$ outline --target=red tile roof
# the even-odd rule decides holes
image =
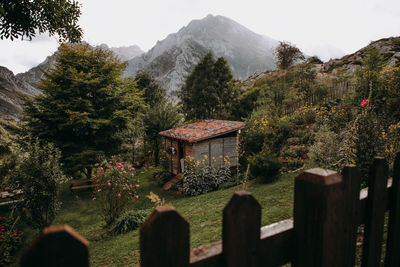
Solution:
[[[186,141],[191,143],[200,141],[231,132],[236,131],[244,127],[244,122],[236,121],[231,121],[208,119],[210,120],[205,120],[194,123],[176,128],[160,132],[159,135],[175,139],[182,140]]]

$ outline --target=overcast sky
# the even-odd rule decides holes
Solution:
[[[110,46],[120,46],[139,45],[145,52],[153,47],[158,40],[163,40],[169,33],[174,33],[194,19],[201,19],[209,14],[226,16],[255,32],[279,40],[289,41],[297,46],[308,55],[318,54],[322,59],[327,60],[332,56],[352,53],[365,46],[372,41],[385,37],[400,35],[400,0],[302,0],[273,0],[169,0],[77,0],[82,5],[80,23],[84,31],[84,40],[94,45],[105,43]],[[0,40],[0,65],[9,68],[15,73],[23,72],[43,61],[46,57],[55,51],[58,45],[55,37],[49,37],[43,34],[32,41],[14,41]]]

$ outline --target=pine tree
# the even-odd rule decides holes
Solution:
[[[77,171],[85,173],[88,178],[91,174],[92,166],[102,158],[118,153],[123,139],[120,133],[126,129],[129,121],[133,119],[143,101],[133,83],[130,79],[120,78],[125,66],[110,51],[106,51],[99,48],[93,48],[87,44],[67,45],[60,45],[57,55],[57,62],[54,68],[48,72],[38,86],[44,93],[31,101],[26,101],[24,115],[27,131],[40,140],[53,143],[62,151],[62,160],[65,172],[74,175]]]
[[[179,94],[182,106],[183,113],[185,114],[187,120],[212,118],[217,119],[228,119],[231,113],[230,108],[236,95],[232,85],[232,73],[225,59],[221,57],[215,61],[211,52],[210,52],[197,64],[192,72],[187,78],[184,86]]]

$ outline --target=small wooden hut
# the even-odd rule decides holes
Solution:
[[[199,161],[204,159],[208,160],[208,164],[211,164],[211,160],[215,159],[217,165],[222,165],[224,156],[228,156],[232,167],[237,165],[238,156],[236,148],[240,131],[244,126],[244,122],[219,120],[210,119],[197,122],[176,128],[160,132],[159,135],[164,136],[164,144],[169,160],[169,169],[171,173],[176,174],[182,173],[184,169],[184,158],[190,156]]]

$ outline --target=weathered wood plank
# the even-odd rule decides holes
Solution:
[[[260,256],[259,266],[279,266],[290,262],[292,258],[292,243],[293,221],[292,219],[288,219],[270,225],[264,226],[260,229],[260,250],[269,253],[262,253]],[[206,267],[223,266],[222,255],[222,242],[220,241],[194,249],[191,252],[190,266],[197,267],[205,266]]]
[[[359,199],[361,183],[361,178],[360,173],[357,167],[353,165],[349,166],[345,166],[342,172],[343,180],[343,189],[344,193],[343,198],[343,202],[342,204],[344,208],[343,220],[344,220],[343,228],[344,232],[343,243],[343,255],[344,259],[343,266],[353,267],[355,263],[356,246],[358,223],[358,219],[360,216],[360,199]]]
[[[400,266],[400,151],[396,156],[394,164],[393,180],[393,184],[392,189],[390,193],[390,204],[391,202],[389,221],[387,243],[385,259],[385,267],[396,267]]]
[[[287,263],[291,262],[293,257],[293,245],[292,241],[293,229],[293,222],[292,218],[287,220],[281,221],[261,228],[261,243],[260,245],[262,252],[260,256],[260,266],[280,266]]]
[[[342,216],[343,212],[341,202],[343,196],[342,177],[335,172],[318,168],[306,171],[296,177],[295,184],[294,221],[294,249],[293,266],[302,267],[314,267],[343,266],[343,249],[341,246],[343,242],[343,233]]]
[[[219,241],[214,243],[194,249],[191,251],[190,262],[190,266],[193,267],[212,267],[223,266],[222,249],[222,243],[223,242]]]
[[[21,267],[31,267],[35,266],[48,267],[53,266],[68,267],[72,266],[77,267],[85,267],[89,266],[88,242],[80,235],[67,225],[63,225],[61,226],[54,226],[45,228],[35,241],[25,250],[21,259]]]
[[[237,192],[232,197],[223,212],[223,238],[222,242],[223,252],[223,258],[226,266],[233,267],[241,267],[245,266],[249,267],[258,266],[258,262],[260,243],[261,206],[249,192]]]
[[[384,219],[387,197],[386,191],[387,191],[388,168],[385,158],[375,158],[372,166],[370,170],[369,179],[368,196],[367,201],[366,218],[364,232],[364,239],[362,261],[362,267],[374,267],[380,265],[381,257],[383,233]]]
[[[176,210],[168,206],[161,207],[157,207],[142,226],[140,230],[140,261],[142,267],[151,267],[155,266],[164,267],[187,267],[189,263],[190,246],[189,239],[189,224]]]

